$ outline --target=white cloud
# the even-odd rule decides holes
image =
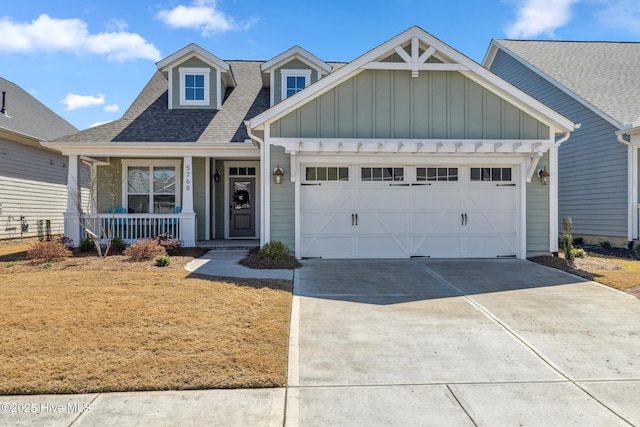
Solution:
[[[103,105],[105,101],[105,95],[99,93],[98,96],[88,96],[80,95],[69,93],[61,102],[66,105],[66,110],[69,111],[81,108],[85,108],[98,105]]]
[[[114,104],[110,105],[104,106],[104,110],[107,112],[115,112],[119,111],[119,107],[117,104]]]
[[[148,42],[138,34],[122,31],[124,21],[115,21],[121,30],[113,30],[96,34],[90,34],[86,23],[79,19],[56,19],[44,14],[29,23],[25,22],[17,23],[8,18],[0,18],[0,51],[11,52],[60,51],[79,53],[87,52],[97,54],[106,55],[109,60],[122,61],[139,58],[156,61],[160,59],[160,52],[153,44]]]
[[[35,88],[31,88],[30,90],[29,88],[29,93],[31,93],[33,95],[38,95],[39,93]]]
[[[509,38],[531,38],[544,34],[549,36],[553,36],[556,29],[568,23],[571,17],[571,6],[581,0],[517,0],[518,8],[516,21],[508,26],[505,31]]]
[[[213,33],[219,33],[241,29],[247,29],[257,22],[258,18],[254,18],[247,21],[238,23],[233,17],[227,15],[216,7],[216,0],[196,0],[189,6],[180,5],[170,10],[162,10],[157,13],[156,17],[168,25],[175,28],[190,28],[200,30],[204,37]]]
[[[115,31],[123,31],[127,29],[128,25],[125,20],[117,19],[111,19],[107,21],[106,25],[105,25],[108,30]]]
[[[89,127],[91,128],[102,125],[108,123],[112,122],[110,121],[106,121],[104,122],[96,122],[90,125]]]
[[[597,2],[603,4],[603,9],[595,14],[600,24],[608,28],[621,29],[636,33],[640,32],[640,26],[637,25],[640,20],[640,4],[635,0],[605,0]]]

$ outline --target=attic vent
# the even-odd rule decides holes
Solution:
[[[6,116],[8,116],[8,114],[6,112],[6,91],[2,91],[2,106],[0,109],[0,114],[2,114]]]

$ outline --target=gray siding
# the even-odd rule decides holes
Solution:
[[[311,67],[302,61],[298,59],[294,59],[279,67],[274,70],[274,84],[272,88],[274,95],[274,105],[282,101],[282,75],[280,70],[285,69],[307,70],[311,70],[311,75],[309,84],[311,84],[318,80],[318,74],[317,70]]]
[[[276,241],[281,241],[287,245],[292,252],[295,251],[295,189],[294,184],[286,177],[290,177],[291,170],[290,155],[284,152],[284,148],[271,146],[271,170],[275,169],[279,164],[285,171],[285,178],[280,185],[271,184],[271,240]]]
[[[549,237],[550,233],[549,224],[549,186],[542,186],[540,180],[535,174],[531,182],[526,184],[526,218],[527,228],[526,232],[527,252],[527,256],[530,256],[542,253],[548,253],[550,246]],[[549,156],[548,153],[543,156],[536,169],[540,169],[546,167],[549,171]],[[521,173],[528,173],[524,169]]]
[[[225,212],[224,187],[225,177],[224,160],[215,160],[215,166],[213,170],[214,175],[216,170],[221,174],[221,178],[219,183],[213,183],[215,195],[214,198],[215,220],[215,225],[214,227],[216,239],[223,239],[225,236],[224,224]]]
[[[21,238],[20,216],[24,216],[29,227],[28,232],[23,233],[23,237],[33,237],[38,235],[37,220],[50,220],[52,234],[63,234],[63,214],[66,210],[67,204],[67,191],[68,157],[28,145],[6,140],[0,138],[0,239]],[[85,167],[84,178],[88,175]]]
[[[446,139],[548,139],[549,128],[486,89],[457,72],[420,72],[419,77],[413,79],[408,71],[366,70],[272,124],[271,133],[273,137],[339,138],[402,138],[425,139],[441,138]]]
[[[572,133],[570,139],[562,144],[559,150],[559,231],[564,217],[573,218],[573,233],[609,237],[627,237],[627,154],[626,147],[616,141],[615,127],[506,54],[501,51],[496,55],[491,71],[538,99],[576,123],[581,123],[581,128]]]
[[[217,82],[218,74],[217,69],[211,67],[207,64],[197,58],[192,57],[173,68],[171,85],[173,97],[172,98],[172,108],[177,109],[216,109],[217,97]],[[210,93],[210,106],[202,106],[180,105],[180,76],[179,69],[181,67],[204,68],[210,68],[210,79],[209,83]]]

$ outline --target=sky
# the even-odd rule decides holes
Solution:
[[[83,129],[120,118],[156,70],[156,62],[194,42],[223,60],[267,60],[298,44],[326,62],[349,62],[414,25],[416,25],[480,64],[492,39],[579,40],[640,42],[640,2],[636,0],[400,0],[370,1],[328,0],[296,2],[276,0],[84,0],[23,0],[4,1],[0,9],[0,76],[18,85],[79,129]]]

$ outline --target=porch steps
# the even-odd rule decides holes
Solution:
[[[228,240],[218,239],[220,240],[200,241],[196,242],[196,246],[200,248],[215,250],[250,250],[256,248],[260,246],[259,241],[254,239],[240,240]]]

